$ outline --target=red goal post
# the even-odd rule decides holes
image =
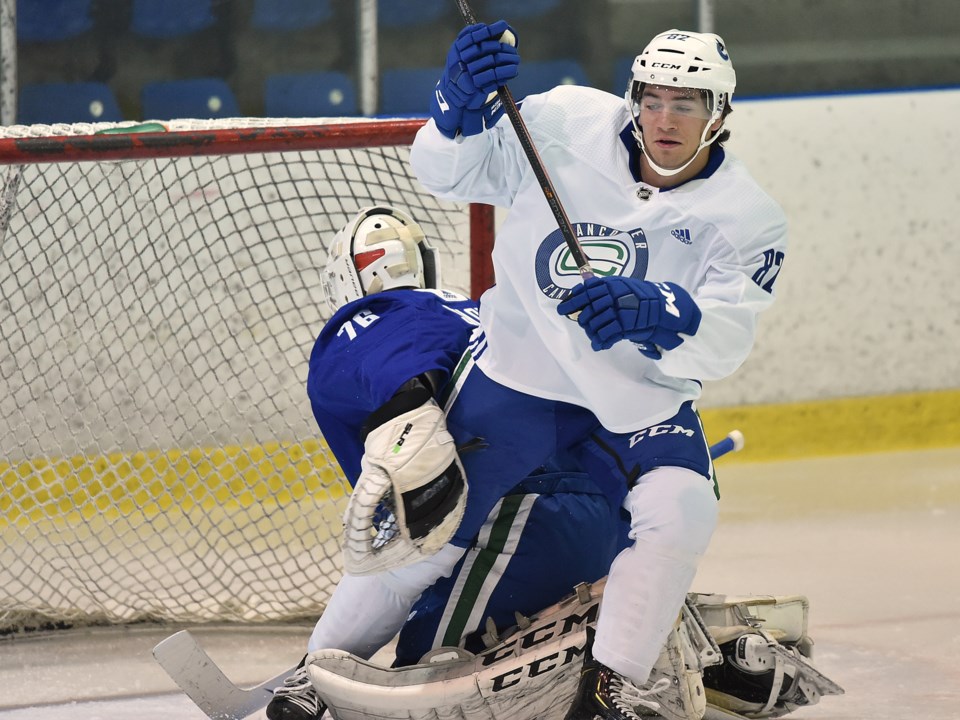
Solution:
[[[423,120],[304,121],[246,119],[138,124],[0,127],[0,374],[0,633],[51,625],[159,620],[173,622],[260,622],[317,616],[340,574],[338,539],[346,490],[337,466],[317,431],[303,387],[311,344],[327,316],[318,279],[330,235],[364,204],[389,203],[408,208],[440,251],[445,286],[476,296],[492,282],[489,260],[493,230],[492,208],[439,202],[419,186],[408,167],[409,145]]]

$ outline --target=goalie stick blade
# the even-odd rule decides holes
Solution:
[[[182,691],[212,720],[241,720],[266,706],[273,697],[271,690],[279,685],[295,671],[293,667],[257,686],[247,689],[240,688],[230,681],[200,646],[189,631],[184,630],[174,634],[157,644],[153,650],[153,656]]]

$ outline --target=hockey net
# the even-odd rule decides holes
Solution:
[[[361,206],[387,202],[408,208],[442,255],[444,286],[474,295],[490,281],[470,258],[489,251],[490,211],[437,201],[419,186],[408,167],[409,144],[422,120],[333,122],[250,119],[230,121],[180,121],[158,126],[102,125],[0,128],[0,264],[0,633],[35,627],[149,620],[175,622],[264,622],[318,616],[339,576],[339,534],[347,488],[314,423],[304,388],[311,344],[327,318],[319,281],[327,241]]]

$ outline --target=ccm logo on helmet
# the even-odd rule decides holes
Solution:
[[[677,64],[664,63],[660,62],[655,62],[651,64],[651,67],[656,68],[660,68],[672,70],[677,70],[681,69],[681,66]]]

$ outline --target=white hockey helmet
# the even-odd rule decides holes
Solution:
[[[379,205],[362,208],[357,215],[335,234],[328,248],[328,258],[322,274],[322,284],[327,303],[333,312],[349,302],[374,293],[397,288],[440,288],[439,267],[435,250],[427,244],[421,226],[408,214],[392,206]]]
[[[689,165],[700,151],[719,137],[719,130],[708,138],[711,126],[722,117],[730,102],[736,85],[736,74],[722,38],[717,34],[690,32],[671,29],[654,37],[633,63],[626,93],[626,100],[634,125],[634,133],[641,150],[656,172],[665,176],[675,175]],[[702,134],[699,147],[687,163],[677,169],[664,169],[654,163],[644,146],[639,121],[641,95],[646,84],[703,90],[706,94],[707,106],[710,116]]]

